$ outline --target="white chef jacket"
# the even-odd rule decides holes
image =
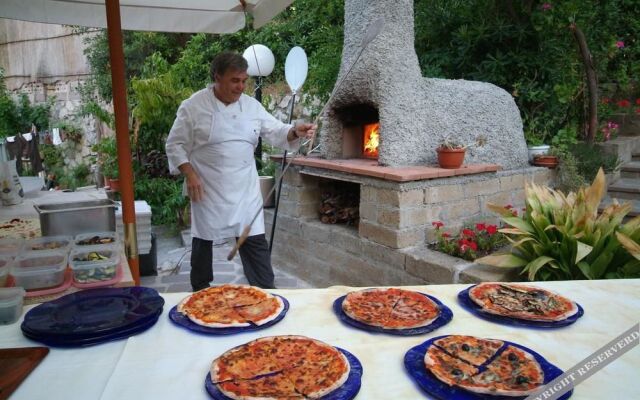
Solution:
[[[292,125],[282,123],[267,112],[261,104],[253,98],[243,94],[239,100],[227,106],[214,96],[212,84],[205,89],[198,91],[180,105],[177,115],[166,142],[166,150],[171,174],[179,174],[179,165],[189,162],[199,176],[204,186],[204,195],[201,201],[191,203],[191,226],[192,236],[207,240],[217,241],[231,237],[238,237],[263,205],[259,181],[255,165],[254,152],[259,137],[274,146],[288,150],[295,150],[300,146],[300,139],[288,143],[287,135]],[[250,229],[250,236],[264,233],[264,218],[261,212]],[[186,194],[186,182],[182,192]]]

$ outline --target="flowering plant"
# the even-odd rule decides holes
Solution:
[[[596,141],[601,142],[605,142],[610,140],[616,137],[619,129],[619,124],[612,121],[608,121],[598,132],[596,136]]]
[[[507,243],[506,238],[502,233],[498,232],[498,226],[484,223],[477,223],[473,226],[462,228],[455,236],[444,230],[444,224],[440,221],[436,221],[431,224],[436,228],[437,241],[434,245],[434,248],[439,251],[468,260],[472,261],[479,257],[488,254]]]

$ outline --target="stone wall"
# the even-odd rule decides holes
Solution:
[[[291,166],[284,177],[272,256],[276,265],[319,287],[339,284],[358,286],[381,285],[400,285],[467,282],[486,280],[516,280],[512,271],[482,266],[427,249],[427,244],[434,241],[433,221],[442,221],[453,233],[465,223],[481,220],[496,223],[498,219],[485,208],[487,203],[510,204],[519,209],[524,205],[524,182],[529,179],[539,184],[549,184],[554,177],[550,169],[529,168],[472,176],[400,183],[305,167]],[[318,219],[317,209],[320,201],[319,186],[323,179],[351,180],[360,184],[360,223],[358,228],[323,224]],[[266,210],[265,220],[268,235],[271,230],[273,210]]]

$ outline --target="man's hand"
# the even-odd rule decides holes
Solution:
[[[309,123],[299,123],[292,128],[290,132],[290,136],[289,140],[294,140],[298,138],[310,138],[314,136],[316,132],[317,125]]]
[[[201,201],[204,195],[204,187],[198,175],[192,167],[190,163],[185,163],[177,167],[185,177],[186,181],[188,195],[191,201],[197,202]]]
[[[204,195],[204,187],[199,177],[195,171],[191,171],[191,173],[187,174],[186,177],[187,187],[187,191],[189,196],[192,201],[197,202],[201,201]]]

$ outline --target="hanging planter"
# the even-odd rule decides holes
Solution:
[[[454,148],[440,147],[436,149],[438,156],[438,161],[440,168],[453,169],[460,168],[463,164],[466,151],[466,148]]]

